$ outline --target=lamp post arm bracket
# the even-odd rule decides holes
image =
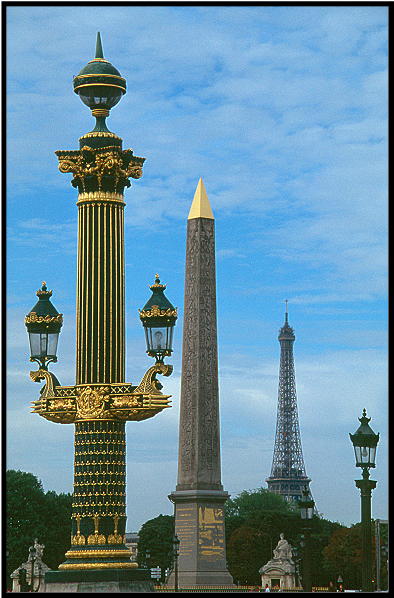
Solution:
[[[173,366],[159,362],[147,370],[139,385],[134,389],[134,394],[140,394],[144,396],[163,396],[160,391],[162,387],[161,383],[156,379],[156,375],[160,373],[165,376],[170,376],[173,371]]]
[[[45,380],[45,385],[41,392],[41,399],[44,399],[55,394],[54,387],[60,384],[58,380],[57,380],[56,376],[47,370],[40,369],[38,370],[30,372],[30,378],[35,382],[40,382],[41,380]]]
[[[136,386],[126,383],[105,384],[101,383],[81,384],[73,386],[60,386],[55,376],[46,370],[39,370],[30,374],[32,380],[37,381],[45,379],[46,384],[41,391],[40,399],[32,402],[32,412],[36,413],[50,421],[66,424],[86,420],[101,420],[140,421],[152,417],[164,409],[170,407],[169,402],[170,395],[165,395],[160,392],[162,386],[156,378],[157,373],[168,376],[173,372],[173,367],[159,362],[150,368],[145,374],[140,384]]]

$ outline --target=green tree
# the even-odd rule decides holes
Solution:
[[[51,568],[56,568],[64,559],[64,555],[70,545],[70,525],[72,496],[68,494],[58,494],[52,491],[44,492],[41,481],[31,473],[13,470],[6,470],[6,550],[7,559],[6,564],[7,586],[11,588],[10,574],[18,567],[27,560],[29,547],[34,543],[34,539],[38,538],[39,542],[45,545],[44,562]]]
[[[172,541],[174,533],[174,517],[162,514],[157,517],[146,522],[142,526],[139,532],[138,553],[138,559],[140,566],[144,564],[150,568],[155,567],[160,567],[161,571],[161,582],[165,582],[165,571],[172,566]]]
[[[300,549],[301,555],[304,530],[304,522],[301,518],[297,506],[293,503],[289,503],[279,495],[272,493],[265,489],[261,488],[251,491],[243,491],[240,495],[226,503],[226,524],[227,558],[230,572],[239,583],[259,583],[258,569],[274,556],[272,552],[279,539],[279,534],[283,532],[285,537],[292,546]],[[329,573],[322,568],[323,549],[328,543],[332,534],[340,525],[315,516],[310,522],[311,533],[310,537],[312,580],[314,585],[324,585],[328,583]]]
[[[380,556],[381,560],[380,573],[380,589],[384,590],[388,590],[388,569],[387,571],[388,563],[388,523],[382,524],[381,522],[380,533]]]
[[[295,505],[286,501],[282,496],[271,492],[263,488],[248,491],[244,490],[237,496],[233,499],[227,500],[225,504],[225,514],[226,518],[235,517],[239,517],[243,519],[248,519],[263,511],[271,511],[287,513],[295,511]]]
[[[63,493],[58,494],[53,491],[48,491],[45,496],[46,502],[46,514],[45,519],[46,527],[45,542],[43,536],[43,543],[45,544],[44,561],[50,568],[56,569],[60,563],[65,560],[65,552],[70,548],[71,534],[72,495]]]
[[[270,537],[261,533],[254,527],[246,525],[242,525],[234,530],[227,544],[227,550],[226,554],[229,570],[235,582],[242,585],[255,585],[260,583],[259,568],[270,559]]]
[[[362,584],[362,525],[358,523],[349,527],[343,527],[335,531],[332,535],[328,544],[323,550],[324,560],[324,566],[334,579],[339,573],[344,581],[345,587],[355,589],[361,588]],[[375,555],[375,538],[372,537],[371,551]]]

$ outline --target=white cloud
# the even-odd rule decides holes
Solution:
[[[353,482],[355,473],[347,433],[354,430],[361,407],[366,405],[382,434],[373,511],[385,517],[385,475],[387,236],[387,11],[385,7],[274,6],[100,7],[8,7],[8,256],[7,300],[10,306],[8,329],[9,386],[8,455],[12,467],[30,470],[42,477],[46,487],[67,492],[72,483],[72,427],[53,424],[29,414],[28,404],[40,389],[29,380],[28,344],[23,319],[35,301],[35,291],[43,279],[54,289],[54,304],[65,316],[55,371],[62,383],[73,384],[75,356],[76,191],[70,184],[71,176],[59,173],[55,149],[76,149],[79,136],[93,127],[93,119],[72,90],[72,78],[93,55],[96,31],[101,30],[105,54],[128,80],[128,93],[108,118],[108,127],[124,137],[124,146],[147,158],[143,176],[125,195],[128,342],[127,377],[137,384],[148,364],[136,310],[148,299],[148,285],[158,268],[182,314],[186,219],[199,176],[203,177],[216,221],[223,483],[232,493],[260,486],[270,470],[275,429],[279,348],[276,337],[281,321],[284,298],[288,296],[297,336],[296,361],[300,416],[305,458],[318,507],[329,517],[353,523],[358,517],[359,501]],[[145,519],[173,509],[165,494],[175,489],[182,321],[177,322],[174,373],[163,385],[174,396],[173,407],[150,421],[128,425],[128,493],[130,524],[135,530]],[[340,467],[344,486],[331,491],[331,481]]]

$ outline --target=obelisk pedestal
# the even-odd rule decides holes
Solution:
[[[179,587],[206,585],[233,585],[233,580],[226,567],[224,504],[229,495],[223,489],[221,481],[218,377],[216,307],[215,242],[214,218],[202,180],[200,178],[188,218],[187,235],[183,343],[179,445],[178,478],[176,489],[169,497],[174,504],[175,514],[175,532],[180,541],[179,549],[178,576]],[[168,585],[174,585],[174,574],[170,574]]]

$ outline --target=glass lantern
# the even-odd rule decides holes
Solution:
[[[375,467],[376,451],[377,445],[379,441],[379,433],[375,434],[368,424],[371,418],[366,418],[366,409],[364,409],[362,417],[358,418],[361,424],[354,434],[349,434],[355,452],[356,466],[368,469]]]
[[[155,357],[157,362],[162,362],[165,356],[170,356],[172,352],[173,332],[177,316],[177,311],[164,294],[167,285],[161,285],[158,275],[156,275],[155,283],[151,285],[152,295],[142,310],[139,310],[141,320],[144,327],[148,355]]]
[[[25,323],[29,337],[30,349],[30,360],[39,363],[42,369],[47,369],[48,362],[56,362],[57,358],[56,354],[60,330],[63,322],[62,314],[59,314],[51,302],[50,299],[53,291],[48,291],[44,281],[40,290],[36,293],[39,299],[36,304],[25,318]]]

